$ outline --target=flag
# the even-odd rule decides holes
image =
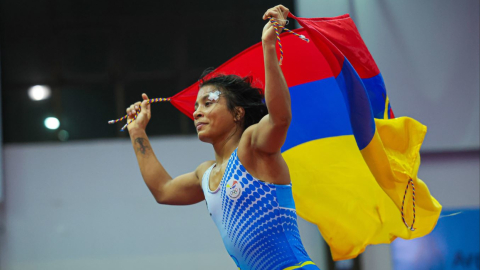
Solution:
[[[349,14],[332,18],[298,18],[290,14],[288,15],[297,20],[303,28],[295,31],[311,39],[310,44],[290,34],[281,34],[281,41],[285,52],[282,69],[291,94],[292,119],[286,140],[281,152],[289,167],[297,213],[303,218],[317,225],[323,237],[330,247],[333,259],[340,260],[353,258],[365,250],[365,246],[373,244],[390,243],[396,238],[411,239],[423,236],[433,231],[441,211],[441,205],[430,193],[424,182],[417,177],[420,160],[419,151],[426,132],[426,127],[412,118],[394,116],[386,91],[382,76]],[[259,43],[242,52],[216,69],[215,73],[252,76],[256,87],[263,88],[265,79],[262,47]],[[171,98],[171,103],[192,119],[198,87],[196,83]],[[414,231],[408,228],[414,223]]]

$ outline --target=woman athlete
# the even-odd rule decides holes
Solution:
[[[292,117],[289,90],[278,62],[276,51],[276,34],[272,24],[268,22],[263,29],[262,38],[265,69],[265,97],[260,90],[251,86],[251,79],[230,75],[218,75],[200,82],[200,87],[195,105],[194,122],[200,140],[212,144],[215,152],[215,160],[203,162],[192,172],[172,178],[156,158],[147,137],[145,130],[151,116],[150,105],[146,94],[142,95],[143,101],[132,105],[127,109],[128,121],[132,119],[140,105],[142,109],[135,121],[127,126],[143,178],[157,202],[161,204],[178,205],[194,204],[206,200],[208,209],[219,230],[226,248],[239,269],[318,269],[308,256],[301,242],[297,224],[297,218],[291,188],[291,181],[288,167],[281,154],[280,150],[285,141],[290,122]],[[262,16],[266,21],[271,17],[284,26],[289,11],[286,7],[279,5],[270,9]],[[266,106],[262,101],[264,97]]]

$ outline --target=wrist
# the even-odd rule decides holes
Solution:
[[[262,40],[262,46],[264,50],[271,49],[275,49],[276,47],[276,40],[270,41],[272,40]]]
[[[132,139],[132,140],[139,137],[146,137],[146,131],[144,129],[138,128],[133,128],[128,130],[129,134]]]

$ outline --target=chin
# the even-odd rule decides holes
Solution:
[[[199,135],[198,134],[198,139],[203,142],[209,142],[207,141],[206,141],[204,137]]]
[[[201,131],[200,133],[197,133],[198,139],[203,142],[210,143],[210,138],[204,134],[203,135]]]

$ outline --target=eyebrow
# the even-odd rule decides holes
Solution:
[[[202,101],[206,99],[208,96],[209,98],[209,94],[204,95],[201,99]],[[197,108],[198,106],[198,102],[195,102],[194,108]]]

